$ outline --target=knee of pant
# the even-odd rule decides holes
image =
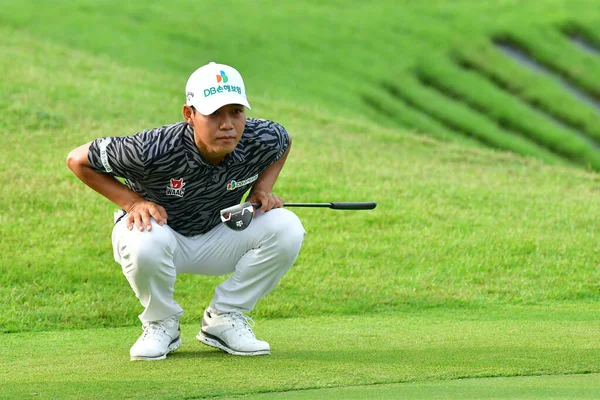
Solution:
[[[176,242],[171,232],[166,228],[153,223],[151,231],[132,231],[130,237],[125,242],[121,254],[122,257],[127,258],[136,268],[145,270],[152,269],[163,263],[165,259],[172,258]]]
[[[275,236],[279,247],[283,250],[288,249],[293,252],[299,251],[306,233],[304,228],[299,218],[292,211],[282,208],[274,209],[264,214],[264,217],[270,216],[265,227],[266,234]]]

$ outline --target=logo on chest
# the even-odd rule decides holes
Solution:
[[[170,181],[169,185],[166,189],[166,195],[173,196],[183,197],[185,189],[184,187],[185,185],[182,178],[180,179],[175,179],[171,178]]]
[[[256,181],[258,178],[258,174],[255,175],[249,178],[239,181],[232,180],[231,182],[227,184],[227,190],[233,190],[240,187],[245,186]]]

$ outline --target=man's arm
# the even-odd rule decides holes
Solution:
[[[255,203],[261,203],[260,211],[265,212],[275,208],[283,207],[284,203],[283,199],[273,194],[272,190],[279,175],[284,165],[291,148],[292,142],[291,136],[289,138],[288,147],[280,159],[265,169],[260,175],[250,191],[247,201]]]
[[[151,230],[150,217],[153,217],[161,226],[167,222],[167,214],[163,207],[151,202],[147,201],[122,183],[110,175],[97,172],[90,165],[88,159],[88,153],[91,142],[79,147],[71,151],[67,157],[67,165],[72,172],[82,181],[87,185],[128,212],[129,215],[126,221],[128,229],[133,229],[134,222],[141,232],[145,226],[147,230]]]

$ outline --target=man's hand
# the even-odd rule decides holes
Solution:
[[[167,224],[167,214],[164,208],[154,203],[145,200],[138,194],[130,189],[120,181],[108,174],[97,172],[89,165],[88,154],[91,142],[77,148],[70,152],[67,158],[67,164],[74,174],[87,185],[128,212],[128,216],[126,220],[126,225],[129,230],[133,230],[134,224],[142,231],[146,228],[149,232],[151,229],[150,218],[154,218],[161,226]]]
[[[253,203],[260,203],[261,207],[257,211],[266,212],[274,208],[281,208],[284,204],[284,200],[273,193],[269,193],[261,190],[257,190],[251,192],[245,201],[249,201]]]
[[[167,213],[163,207],[152,202],[143,200],[136,202],[127,210],[128,216],[125,222],[128,229],[131,230],[136,226],[140,231],[144,231],[144,226],[147,231],[151,231],[152,227],[151,226],[150,218],[154,218],[157,223],[161,226],[167,224]]]
[[[274,208],[281,208],[285,204],[283,199],[271,193],[280,172],[284,164],[291,147],[291,137],[290,137],[288,146],[281,158],[269,166],[261,173],[251,189],[246,201],[249,201],[253,203],[260,203],[261,207],[257,210],[255,210],[255,216],[257,212],[266,212]]]

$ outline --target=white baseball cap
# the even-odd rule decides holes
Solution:
[[[186,97],[188,106],[194,106],[202,115],[209,115],[224,105],[233,104],[240,104],[251,109],[246,97],[245,86],[242,78],[239,72],[234,68],[227,65],[212,62],[199,68],[191,74],[186,85]]]

